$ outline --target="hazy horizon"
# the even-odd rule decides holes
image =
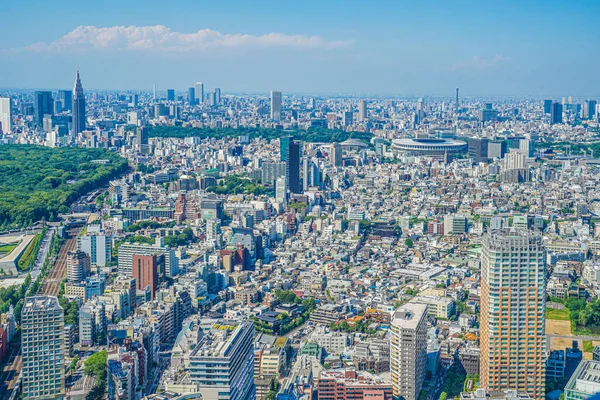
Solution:
[[[600,12],[600,2],[580,0],[566,2],[534,0],[526,3],[512,0],[496,4],[466,0],[454,5],[441,1],[420,2],[398,1],[307,1],[297,4],[268,1],[250,4],[242,1],[203,2],[184,0],[176,6],[154,0],[121,2],[109,0],[100,5],[72,0],[49,2],[29,1],[5,4],[4,30],[11,34],[0,37],[0,88],[71,88],[78,64],[85,89],[151,91],[154,83],[160,91],[170,87],[182,91],[199,81],[204,82],[207,92],[218,86],[225,93],[262,94],[276,88],[287,94],[402,96],[452,96],[457,86],[465,96],[517,97],[600,96],[600,80],[596,77],[600,64],[600,34],[594,19]],[[60,18],[49,18],[55,13],[60,2]]]

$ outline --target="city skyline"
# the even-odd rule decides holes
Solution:
[[[590,50],[599,36],[592,23],[600,5],[591,2],[579,1],[558,4],[505,2],[502,8],[468,2],[450,6],[437,2],[422,4],[379,2],[370,4],[329,2],[325,4],[305,3],[299,6],[268,3],[253,10],[243,3],[233,1],[226,4],[184,4],[181,10],[165,15],[159,3],[142,10],[133,3],[119,4],[120,14],[111,13],[111,3],[103,10],[90,11],[85,5],[80,12],[67,12],[59,25],[45,17],[49,6],[42,3],[24,13],[23,5],[11,4],[7,12],[7,29],[15,34],[0,39],[0,51],[5,61],[0,87],[61,87],[72,78],[70,72],[77,63],[86,73],[86,86],[92,89],[151,90],[153,84],[160,88],[186,89],[199,79],[210,88],[220,86],[225,93],[267,92],[273,88],[289,93],[331,93],[397,95],[449,94],[458,86],[464,96],[547,95],[593,96],[600,93],[600,85],[586,74],[576,73],[583,65],[590,70],[598,69],[600,57]],[[22,15],[28,15],[28,24],[22,24]],[[199,18],[189,18],[196,12]]]

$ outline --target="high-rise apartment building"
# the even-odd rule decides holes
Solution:
[[[85,281],[86,277],[90,274],[91,268],[90,258],[85,252],[81,251],[77,251],[73,252],[67,252],[67,279],[69,283],[77,283]]]
[[[254,382],[254,341],[255,331],[253,323],[249,322],[236,324],[222,322],[224,323],[214,325],[202,338],[190,354],[186,367],[189,372],[189,377],[191,382],[198,385],[198,392],[206,399],[226,398],[230,400],[256,400],[256,390]]]
[[[0,97],[0,133],[7,133],[11,131],[11,99],[8,97]]]
[[[107,327],[107,321],[104,301],[103,302],[97,299],[89,300],[79,308],[79,340],[81,345],[86,346],[90,346],[98,344],[102,345],[106,343],[99,342],[105,335]]]
[[[26,298],[21,315],[22,370],[21,375],[22,394],[24,399],[63,399],[65,395],[64,358],[64,312],[56,296],[35,296]]]
[[[153,300],[158,286],[158,270],[159,258],[162,258],[164,263],[164,255],[150,254],[134,254],[132,258],[132,267],[133,277],[136,282],[136,289],[143,292],[148,286]]]
[[[205,99],[204,94],[204,84],[201,82],[196,82],[195,87],[195,94],[196,104],[201,103],[199,104],[203,103]]]
[[[34,122],[38,128],[42,128],[43,124],[44,116],[53,114],[54,105],[51,91],[35,91],[34,118]]]
[[[282,93],[279,91],[271,91],[270,98],[270,116],[273,121],[277,122],[281,121],[282,96]]]
[[[73,93],[73,114],[72,127],[73,135],[77,135],[86,129],[86,109],[84,93],[79,74],[79,72],[77,69],[76,75],[76,79],[74,84]]]
[[[290,192],[298,194],[303,192],[302,191],[300,180],[300,144],[288,136],[280,138],[280,160],[286,162],[286,178]]]
[[[155,245],[134,243],[136,244],[130,244],[126,243],[120,246],[118,252],[118,272],[128,277],[133,277],[133,257],[135,254],[146,255],[151,254],[164,255],[164,262],[158,272],[160,276],[166,276],[171,277],[178,274],[178,270],[179,262],[175,254],[174,250],[161,243],[161,238],[157,238]]]
[[[78,237],[78,249],[88,255],[90,259],[91,265],[96,266],[103,267],[112,261],[112,242],[111,237],[101,233],[96,234],[94,233],[90,233]]]
[[[544,250],[540,236],[529,231],[511,229],[489,231],[484,237],[481,260],[481,352],[480,363],[481,387],[490,391],[515,390],[527,392],[533,399],[541,400],[545,399],[545,365],[546,349],[545,320],[546,270]]]
[[[426,370],[427,344],[427,305],[409,303],[396,310],[392,317],[390,343],[390,367],[394,399],[400,396],[406,400],[414,400],[418,399],[425,378]]]

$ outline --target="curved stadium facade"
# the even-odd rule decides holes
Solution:
[[[403,155],[418,156],[443,156],[445,153],[454,154],[467,151],[467,143],[459,140],[439,138],[405,138],[403,139],[396,139],[392,141],[392,149],[396,152]]]

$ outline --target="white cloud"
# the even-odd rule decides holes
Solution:
[[[454,70],[463,69],[482,69],[494,67],[506,63],[510,62],[514,59],[512,57],[508,57],[496,54],[494,57],[488,59],[478,56],[473,56],[469,61],[456,64],[452,69]]]
[[[103,51],[160,51],[185,52],[217,48],[266,47],[288,47],[302,49],[328,49],[348,47],[353,43],[349,40],[327,40],[319,36],[295,35],[289,35],[281,33],[271,33],[260,35],[241,34],[241,33],[228,34],[208,29],[200,30],[194,33],[186,33],[176,32],[163,25],[153,26],[116,26],[110,27],[80,26],[62,37],[50,43],[36,43],[21,49],[30,51],[41,52]]]

